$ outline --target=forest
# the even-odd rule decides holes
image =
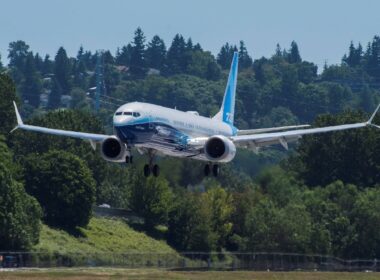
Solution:
[[[69,57],[63,47],[59,48],[54,58],[34,52],[25,41],[9,42],[8,65],[0,64],[0,250],[28,250],[38,242],[42,223],[75,234],[77,227],[85,227],[92,215],[92,206],[107,203],[113,207],[130,209],[144,218],[144,231],[152,233],[164,225],[164,239],[177,251],[215,251],[312,253],[333,255],[344,258],[380,258],[380,130],[366,128],[305,137],[287,151],[278,146],[262,149],[258,154],[242,149],[232,163],[223,166],[219,178],[202,178],[202,164],[196,161],[160,158],[161,176],[157,178],[145,178],[141,171],[146,159],[139,156],[133,165],[108,163],[84,141],[20,131],[9,133],[16,124],[12,100],[18,101],[25,123],[43,126],[97,133],[112,132],[112,113],[123,103],[135,101],[148,102],[182,110],[195,110],[205,116],[213,116],[221,104],[233,51],[239,51],[239,73],[237,91],[235,126],[241,129],[300,124],[322,126],[365,121],[380,101],[380,37],[376,36],[365,46],[351,42],[339,65],[326,65],[320,70],[314,63],[303,60],[297,43],[293,41],[289,47],[274,46],[273,56],[253,59],[242,40],[237,44],[226,43],[215,56],[190,39],[177,34],[169,46],[156,34],[149,42],[141,29],[137,27],[132,41],[118,48],[114,54],[109,49],[93,53],[80,46],[76,57]],[[103,76],[100,110],[96,110],[94,90],[99,70]],[[380,115],[373,122],[380,124]]]

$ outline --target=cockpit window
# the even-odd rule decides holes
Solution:
[[[134,112],[133,115],[135,117],[139,117],[140,115],[140,113],[136,112]]]
[[[124,115],[128,115],[132,116],[133,113],[131,112],[124,112]]]
[[[116,112],[115,115],[122,115],[122,112]]]

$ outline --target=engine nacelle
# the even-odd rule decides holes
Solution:
[[[120,139],[115,136],[111,136],[111,137],[105,139],[101,144],[101,154],[104,159],[108,161],[117,162],[124,162],[126,157],[127,156],[129,152],[125,143],[123,143]]]
[[[204,151],[206,156],[210,161],[221,162],[228,162],[232,160],[235,156],[236,152],[236,148],[233,142],[226,137],[221,135],[217,135],[209,138],[205,143],[204,147]]]

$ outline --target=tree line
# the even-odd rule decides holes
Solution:
[[[237,99],[237,124],[239,128],[292,124],[312,121],[319,115],[314,124],[318,126],[339,124],[366,120],[369,115],[356,109],[371,111],[378,99],[379,89],[374,72],[369,72],[370,59],[379,47],[377,36],[370,45],[369,56],[357,47],[342,59],[341,65],[326,66],[319,75],[315,64],[302,60],[296,42],[292,43],[288,50],[277,46],[273,57],[251,60],[242,41],[239,46],[225,44],[216,58],[197,45],[177,34],[173,41],[177,41],[171,55],[161,43],[162,61],[148,62],[161,56],[156,53],[148,55],[151,42],[146,45],[142,31],[137,29],[134,42],[114,56],[103,53],[105,76],[108,96],[100,113],[96,117],[91,110],[91,100],[86,94],[87,88],[94,84],[94,74],[97,56],[81,48],[76,58],[69,58],[62,47],[54,60],[31,53],[28,46],[20,41],[15,42],[13,55],[0,77],[0,134],[5,135],[0,140],[1,163],[0,168],[1,183],[0,236],[0,248],[12,250],[27,249],[38,241],[40,222],[72,232],[79,226],[86,226],[91,216],[91,205],[104,203],[133,210],[145,218],[145,230],[152,233],[157,225],[166,225],[165,238],[169,244],[181,251],[274,251],[331,254],[345,258],[371,258],[380,256],[379,216],[380,198],[378,170],[380,149],[378,130],[366,129],[306,137],[288,155],[271,148],[256,157],[250,151],[240,151],[236,162],[225,166],[220,178],[203,180],[200,176],[200,163],[189,160],[162,159],[162,177],[146,179],[138,172],[145,159],[137,159],[136,167],[125,167],[105,162],[88,144],[78,140],[18,131],[8,134],[16,122],[11,101],[21,99],[24,114],[29,116],[28,123],[65,129],[104,133],[104,123],[108,122],[118,100],[140,100],[185,110],[197,110],[204,115],[211,115],[217,111],[221,102],[230,59],[235,50],[241,51]],[[54,95],[54,88],[72,97],[71,110],[55,110],[40,114],[46,110],[27,98],[27,90],[34,80]],[[144,67],[133,69],[132,54],[144,56]],[[60,99],[54,97],[46,109],[60,108]],[[207,75],[209,61],[214,65],[209,69],[218,69],[219,77]],[[356,65],[350,61],[359,53],[360,60]],[[130,69],[124,72],[115,67],[121,65]],[[36,71],[26,64],[34,61]],[[149,75],[149,68],[160,71]],[[183,50],[189,55],[175,56]],[[170,59],[171,67],[164,69]],[[157,46],[160,38],[153,38]],[[139,44],[145,47],[133,50]]]

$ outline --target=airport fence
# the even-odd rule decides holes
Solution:
[[[114,253],[90,254],[81,252],[75,253],[68,253],[62,254],[57,252],[53,253],[41,252],[0,252],[0,267],[37,267],[41,268],[60,267],[105,267],[142,268],[161,268],[177,270],[256,270],[261,271],[265,270],[276,271],[293,271],[297,270],[310,271],[380,271],[380,261],[376,259],[366,260],[361,259],[353,260],[344,260],[336,257],[320,255],[314,255],[283,253],[269,253],[265,252],[253,253],[209,253],[197,252],[171,253],[139,253],[135,252],[131,253]]]

